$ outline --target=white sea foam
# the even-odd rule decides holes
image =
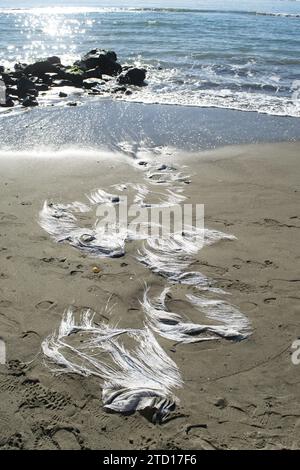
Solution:
[[[133,183],[127,183],[129,184],[114,185],[113,187],[118,190],[124,192],[125,190],[132,189],[136,193],[134,197],[133,202],[141,207],[156,208],[160,208],[174,206],[183,202],[187,198],[182,193],[182,188],[174,186],[172,189],[166,188],[164,192],[160,191],[153,191],[147,186],[143,184]]]
[[[159,422],[164,421],[173,409],[178,401],[173,394],[174,389],[181,386],[182,382],[179,371],[176,365],[162,349],[149,329],[122,329],[110,326],[104,323],[97,324],[93,323],[94,314],[90,311],[85,311],[77,324],[71,307],[64,315],[58,330],[42,342],[42,350],[44,354],[52,364],[52,371],[58,373],[74,373],[86,376],[94,375],[102,380],[102,399],[104,408],[123,413],[132,412],[149,408],[153,410],[153,422]],[[134,342],[134,347],[129,349],[122,342],[125,335]],[[74,342],[79,335],[81,341]],[[59,368],[53,366],[58,364]]]
[[[205,229],[199,229],[195,227],[190,227],[190,229],[185,228],[184,233],[176,233],[166,238],[158,237],[153,237],[146,240],[143,246],[138,252],[137,259],[151,270],[173,282],[198,286],[202,288],[207,288],[211,285],[212,281],[200,273],[196,272],[187,271],[194,260],[194,256],[198,253],[201,248],[206,245],[211,245],[223,239],[232,240],[236,238],[234,236],[213,230]]]
[[[245,339],[251,332],[248,320],[238,309],[223,301],[219,300],[212,300],[202,297],[191,295],[187,295],[187,299],[207,318],[221,324],[222,325],[214,325],[194,323],[185,318],[182,314],[179,314],[169,311],[166,305],[166,298],[171,289],[167,286],[159,296],[152,299],[149,296],[149,289],[145,289],[142,306],[147,318],[147,322],[150,328],[160,335],[176,342],[189,343],[212,340],[222,337],[228,339]]]
[[[56,204],[45,202],[39,216],[39,225],[57,242],[65,242],[76,248],[86,252],[93,256],[112,257],[119,257],[124,255],[125,251],[125,243],[127,232],[118,230],[114,227],[111,227],[111,232],[107,231],[104,227],[95,223],[92,228],[81,228],[76,213],[79,212],[84,212],[86,213],[90,211],[90,207],[82,203],[77,202],[69,204]]]
[[[154,169],[152,170],[148,170],[147,173],[147,179],[148,177],[150,183],[156,185],[169,185],[175,183],[180,183],[189,184],[190,182],[189,175],[185,175],[185,174],[177,171],[175,172],[171,170],[173,169],[168,169],[164,171],[158,171]]]
[[[251,334],[251,330],[250,323],[247,317],[243,314],[234,306],[233,306],[228,303],[221,300],[211,299],[199,295],[187,294],[186,297],[197,309],[209,319],[216,322],[224,324],[221,330],[225,336],[231,338],[235,337],[243,340]]]
[[[277,116],[283,116],[300,117],[300,109],[299,102],[293,100],[293,89],[290,90],[289,96],[282,96],[276,93],[272,94],[264,92],[264,86],[261,84],[261,92],[244,91],[241,83],[240,90],[232,89],[228,86],[221,85],[217,89],[214,85],[210,89],[205,86],[201,89],[201,86],[193,81],[184,80],[184,85],[176,85],[175,81],[179,80],[178,76],[176,77],[174,70],[166,70],[165,73],[159,72],[151,74],[151,71],[148,75],[148,87],[145,87],[140,91],[127,96],[123,96],[118,99],[133,102],[151,104],[179,105],[184,106],[212,108],[233,109],[233,110],[257,112]],[[165,81],[165,75],[171,77]],[[153,78],[156,73],[157,78]]]
[[[104,204],[111,204],[118,203],[119,201],[119,196],[114,194],[109,193],[101,189],[97,189],[93,191],[92,190],[91,194],[87,195],[87,197],[91,204],[95,205]]]

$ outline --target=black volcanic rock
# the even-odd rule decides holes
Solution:
[[[24,98],[25,96],[29,94],[33,95],[33,94],[37,93],[36,87],[34,82],[28,78],[24,76],[17,81],[17,89],[18,95],[20,98]]]
[[[33,107],[38,106],[38,102],[37,101],[34,97],[30,96],[26,96],[23,101],[22,104],[25,107]]]
[[[91,78],[83,80],[83,88],[87,89],[91,89],[97,87],[97,86],[106,83],[101,80],[102,79],[96,79]]]
[[[115,51],[103,51],[105,52],[107,57],[111,59],[112,61],[117,62],[117,53],[116,55]]]
[[[70,67],[66,67],[62,68],[58,71],[58,75],[60,79],[66,80],[70,82],[75,86],[77,87],[81,87],[83,82],[84,77],[84,73],[82,69],[77,66],[74,66]]]
[[[41,76],[47,73],[53,73],[57,72],[58,67],[57,65],[47,61],[48,60],[46,60],[37,62],[34,63],[26,66],[22,71],[27,75]]]
[[[58,80],[59,78],[59,74],[57,73],[48,73],[41,75],[40,78],[44,84],[51,85],[54,80]]]
[[[122,68],[120,64],[116,62],[108,61],[104,55],[102,56],[100,56],[100,61],[99,68],[102,72],[102,74],[104,74],[108,75],[115,76],[121,73],[122,72]]]
[[[118,82],[121,84],[126,84],[131,85],[142,86],[144,85],[144,81],[146,77],[146,73],[145,69],[133,68],[131,68],[126,71],[123,72],[118,78]]]
[[[116,86],[112,88],[111,87],[110,92],[115,94],[116,93],[125,93],[127,90],[128,89],[124,86]]]
[[[91,78],[102,78],[102,72],[100,68],[98,66],[97,68],[86,70],[84,73],[84,78],[88,79]]]
[[[24,74],[22,70],[16,70],[14,71],[9,72],[9,74],[12,78],[17,79],[23,78]]]
[[[72,87],[74,86],[73,82],[70,81],[66,79],[60,79],[58,80],[53,80],[52,85],[54,87],[63,87],[68,86]]]
[[[55,56],[51,56],[46,59],[47,62],[54,65],[61,65],[61,59],[59,57]]]
[[[13,70],[10,70],[9,73],[11,74],[15,72],[20,72],[20,70],[23,74],[23,70],[27,67],[28,64],[18,62],[14,64]]]
[[[17,71],[22,71],[23,73],[24,69],[28,66],[28,64],[24,63],[16,63],[14,66],[14,70]]]
[[[117,61],[117,54],[113,51],[108,51],[100,49],[93,49],[82,57],[81,61],[76,62],[75,64],[82,68],[86,70],[95,69],[100,69],[101,73],[113,76],[117,75],[121,73],[122,69],[121,65]]]
[[[12,95],[17,97],[18,95],[17,87],[15,86],[7,86],[6,89],[6,93],[11,96]]]
[[[7,73],[2,73],[2,79],[4,82],[6,86],[12,86],[16,84],[17,80],[11,74]]]
[[[112,54],[105,50],[97,48],[95,48],[87,53],[82,57],[81,61],[86,67],[90,69],[95,68],[99,65],[99,59],[100,55],[105,55],[108,59],[114,61],[114,63],[117,59],[117,57],[115,53]]]
[[[103,72],[109,75],[113,75],[116,73],[120,73],[118,72],[123,70],[121,66],[117,61],[117,56],[115,52],[113,51],[102,51],[99,55],[99,67],[102,68]],[[112,69],[112,73],[108,73],[105,69],[107,70]]]
[[[40,92],[46,91],[49,90],[49,85],[48,85],[45,83],[37,83],[36,86],[37,91]]]
[[[97,48],[84,55],[81,60],[77,61],[71,66],[65,66],[61,64],[61,59],[57,56],[52,56],[45,59],[40,59],[31,64],[21,63],[15,64],[14,69],[10,70],[0,66],[0,79],[2,79],[6,87],[6,102],[2,103],[2,106],[13,106],[14,102],[22,104],[25,107],[37,106],[38,102],[36,98],[40,92],[45,92],[51,87],[62,87],[67,86],[80,88],[87,94],[116,94],[120,93],[128,95],[134,91],[127,88],[127,85],[141,86],[145,85],[146,72],[144,69],[131,66],[127,64],[123,68],[117,61],[117,56],[115,52]],[[77,102],[67,102],[67,106],[76,106]],[[62,90],[59,97],[65,97],[67,96]]]

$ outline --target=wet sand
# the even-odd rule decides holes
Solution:
[[[162,157],[168,162],[187,165],[192,181],[185,189],[188,201],[205,204],[205,226],[236,235],[237,241],[225,241],[200,251],[193,268],[214,279],[217,285],[230,293],[230,302],[238,307],[251,321],[253,333],[246,341],[236,342],[222,340],[192,344],[174,345],[169,339],[157,339],[180,369],[185,386],[176,392],[181,404],[167,422],[161,425],[154,425],[139,413],[129,416],[107,413],[102,408],[100,383],[95,377],[84,378],[74,375],[54,376],[45,365],[40,349],[41,341],[59,326],[62,314],[69,305],[91,308],[100,313],[96,319],[119,323],[123,327],[140,327],[144,323],[139,301],[143,296],[144,282],[158,289],[166,285],[165,280],[150,272],[135,260],[135,242],[129,243],[125,257],[118,259],[93,259],[66,244],[57,244],[38,226],[38,214],[45,199],[68,202],[84,199],[84,194],[95,188],[107,188],[112,184],[123,182],[142,182],[143,171],[127,157],[112,155],[105,159],[100,151],[90,154],[67,152],[60,156],[43,155],[32,159],[31,153],[2,155],[0,178],[1,191],[0,212],[0,334],[7,347],[7,365],[0,365],[0,446],[4,448],[49,449],[275,449],[300,447],[300,408],[299,387],[300,367],[291,363],[292,342],[298,337],[299,297],[299,178],[300,174],[299,143],[284,143],[227,147],[199,153]],[[100,314],[109,297],[116,306],[108,319]],[[171,300],[173,310],[182,308],[182,301],[175,293]],[[95,265],[101,269],[99,273],[92,272]]]
[[[123,151],[125,145],[127,152],[131,151],[133,155],[150,148],[155,151],[165,145],[188,152],[196,152],[231,145],[273,142],[300,141],[299,117],[275,116],[261,113],[236,111],[236,110],[187,106],[158,105],[126,102],[120,100],[102,99],[96,98],[91,101],[86,101],[75,107],[62,105],[12,112],[0,117],[0,140],[1,150],[10,149],[21,151],[51,147],[58,150],[65,146],[72,146],[97,149],[102,148],[109,149],[115,152]]]

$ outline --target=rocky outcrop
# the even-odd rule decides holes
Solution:
[[[105,82],[101,81],[103,80],[99,78],[89,78],[84,80],[83,81],[83,85],[82,83],[83,88],[88,89],[90,89],[95,88],[104,84]]]
[[[139,86],[143,86],[145,83],[146,74],[146,70],[137,68],[133,67],[135,68],[130,68],[122,73],[118,78],[118,82],[121,84],[125,84]]]
[[[17,91],[19,98],[23,98],[27,96],[28,95],[35,95],[37,94],[37,90],[34,82],[28,78],[24,76],[17,81]]]
[[[24,107],[33,107],[38,106],[38,102],[34,97],[30,96],[26,96],[23,101],[22,104]]]
[[[1,77],[6,86],[15,85],[17,80],[18,79],[14,78],[13,74],[10,74],[6,72],[5,72],[1,74]]]
[[[97,68],[86,70],[85,69],[84,76],[86,79],[91,78],[102,78],[103,74],[100,68],[97,67]]]
[[[52,56],[47,58],[47,62],[54,65],[61,65],[61,59],[59,57],[55,56]]]
[[[6,102],[0,106],[10,107],[17,103],[21,104],[25,107],[38,106],[37,98],[40,93],[44,93],[52,87],[76,87],[81,89],[90,95],[102,94],[127,95],[137,91],[135,88],[130,89],[130,86],[136,87],[145,86],[146,70],[128,65],[122,67],[118,61],[117,54],[113,51],[96,48],[83,55],[81,59],[77,61],[71,66],[66,66],[61,63],[61,59],[56,56],[52,56],[45,59],[41,59],[31,64],[21,63],[16,63],[13,70],[6,70],[4,66],[0,66],[0,78],[4,82],[6,89]],[[63,92],[58,92],[60,97],[64,98],[66,94]]]
[[[59,69],[58,73],[58,77],[64,80],[70,81],[72,85],[77,87],[81,87],[83,82],[84,77],[84,73],[83,70],[76,66],[71,66],[73,67],[68,67]]]
[[[43,75],[46,73],[53,73],[57,72],[58,68],[58,65],[52,63],[46,60],[45,61],[41,61],[28,65],[21,70],[25,75],[31,75],[38,76],[38,77]]]
[[[117,61],[117,54],[113,51],[108,51],[100,49],[93,49],[82,57],[80,61],[76,62],[76,66],[77,65],[84,70],[89,70],[93,69],[97,71],[97,73],[115,76],[122,72],[122,67]]]

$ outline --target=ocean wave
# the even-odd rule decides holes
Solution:
[[[217,91],[215,88],[198,90],[188,90],[185,88],[175,90],[167,89],[166,88],[160,91],[151,89],[151,85],[150,87],[137,94],[119,98],[126,101],[150,104],[159,104],[198,107],[229,109],[242,111],[255,112],[277,116],[281,116],[300,117],[300,104],[299,100],[293,100],[291,95],[286,97],[273,94],[264,93],[262,87],[262,92],[244,91],[239,91],[221,87]]]
[[[203,81],[203,84],[194,84],[188,80],[184,83],[166,83],[163,77],[152,79],[149,74],[148,86],[138,90],[133,90],[131,95],[120,94],[112,97],[108,92],[102,96],[89,96],[83,93],[74,97],[78,104],[83,104],[91,100],[95,101],[109,98],[114,100],[135,103],[168,105],[189,107],[212,108],[227,109],[265,114],[276,116],[300,117],[300,102],[299,97],[300,91],[299,84],[297,88],[269,83],[235,83],[229,84]],[[50,106],[63,107],[66,103],[60,98],[55,95],[47,94],[39,98],[40,106],[44,108]],[[20,105],[13,108],[0,108],[0,116],[11,116],[29,111]],[[160,181],[156,181],[155,173],[151,178],[152,184],[161,184],[162,176],[159,172]]]
[[[276,116],[287,117],[300,117],[300,110],[287,101],[278,99],[278,103],[272,106],[272,100],[264,100],[259,96],[254,100],[252,102],[246,99],[246,94],[240,97],[240,100],[232,95],[232,100],[227,100],[221,96],[213,96],[210,94],[205,96],[204,96],[196,102],[192,98],[188,99],[188,97],[178,97],[177,95],[159,96],[149,95],[146,97],[137,97],[123,100],[134,102],[148,104],[158,104],[184,106],[208,108],[230,109],[238,111],[255,112]]]
[[[184,88],[176,90],[168,90],[166,89],[159,92],[150,87],[131,95],[119,95],[110,99],[118,101],[122,101],[134,103],[166,105],[175,106],[224,109],[249,112],[255,112],[275,116],[300,118],[300,100],[292,100],[292,95],[288,96],[280,96],[274,93],[274,88],[270,87],[273,94],[262,92],[268,88],[261,87],[261,92],[250,91],[239,91],[232,89],[219,87],[219,90],[214,87],[208,88],[204,87],[200,90],[188,90]],[[5,117],[9,117],[29,111],[21,106],[17,106],[14,108],[0,108],[0,116]],[[52,101],[50,100],[41,100],[41,107],[56,106],[63,107],[66,103]],[[108,98],[82,96],[80,103],[90,100],[94,101]],[[152,180],[152,184],[161,184],[161,181],[156,181],[154,176]]]
[[[261,16],[267,16],[278,17],[295,18],[300,18],[300,14],[296,13],[291,13],[277,12],[279,13],[273,12],[255,12],[256,15]]]
[[[143,13],[188,14],[192,13],[195,14],[207,14],[242,15],[257,15],[277,17],[296,18],[300,18],[300,13],[279,12],[249,11],[242,10],[208,9],[178,8],[166,8],[146,7],[142,8],[136,7],[102,7],[72,6],[58,6],[48,7],[19,8],[10,8],[8,7],[0,8],[0,13],[9,14],[33,14],[37,15],[44,14],[46,15],[51,14],[60,15],[100,13]]]
[[[159,8],[126,8],[64,7],[45,7],[29,9],[0,9],[0,11],[18,13],[59,14],[58,18],[40,16],[4,18],[4,22],[12,27],[11,37],[4,38],[0,55],[0,64],[7,68],[13,68],[16,62],[29,63],[35,61],[39,57],[58,55],[65,65],[70,65],[85,51],[89,50],[92,42],[103,47],[117,50],[122,62],[146,68],[148,85],[137,91],[133,89],[132,95],[114,96],[114,99],[149,104],[159,104],[217,108],[256,112],[280,116],[300,117],[300,108],[299,97],[294,99],[293,82],[297,82],[299,70],[297,24],[284,24],[275,41],[273,35],[273,25],[270,21],[270,35],[267,24],[265,45],[260,48],[256,40],[250,37],[249,44],[242,40],[238,49],[230,39],[225,51],[214,45],[221,41],[219,29],[213,26],[211,39],[202,47],[203,38],[193,42],[192,47],[186,48],[186,44],[191,42],[190,28],[184,30],[173,43],[169,40],[170,28],[165,28],[166,23],[176,30],[183,25],[185,29],[188,17],[177,17],[174,21],[167,16],[152,14],[162,12],[175,12],[216,13],[250,15],[292,16],[299,17],[300,13],[278,13],[259,11]],[[53,89],[38,98],[40,106],[64,106],[65,102],[58,96],[57,90]],[[78,90],[67,90],[70,99],[80,104],[87,99],[102,99],[87,96],[77,97]],[[99,15],[97,19],[84,18],[83,14],[92,12],[113,13],[104,20]],[[12,109],[1,108],[0,113],[9,115],[22,112],[19,105]],[[150,13],[132,19],[130,15],[114,16],[114,12]],[[152,27],[160,27],[161,42],[155,42]],[[104,24],[103,33],[104,40],[98,36],[98,23]],[[237,35],[242,34],[244,20],[236,19],[239,26]],[[118,51],[114,42],[118,36],[124,39]],[[195,29],[201,21],[201,17],[199,21],[195,21]],[[75,18],[71,15],[78,14],[83,16]],[[132,43],[136,43],[139,47],[132,47]],[[107,90],[103,87],[103,97]],[[70,14],[67,19],[63,14]],[[290,29],[292,34],[286,35]],[[142,27],[143,35],[139,34]]]

